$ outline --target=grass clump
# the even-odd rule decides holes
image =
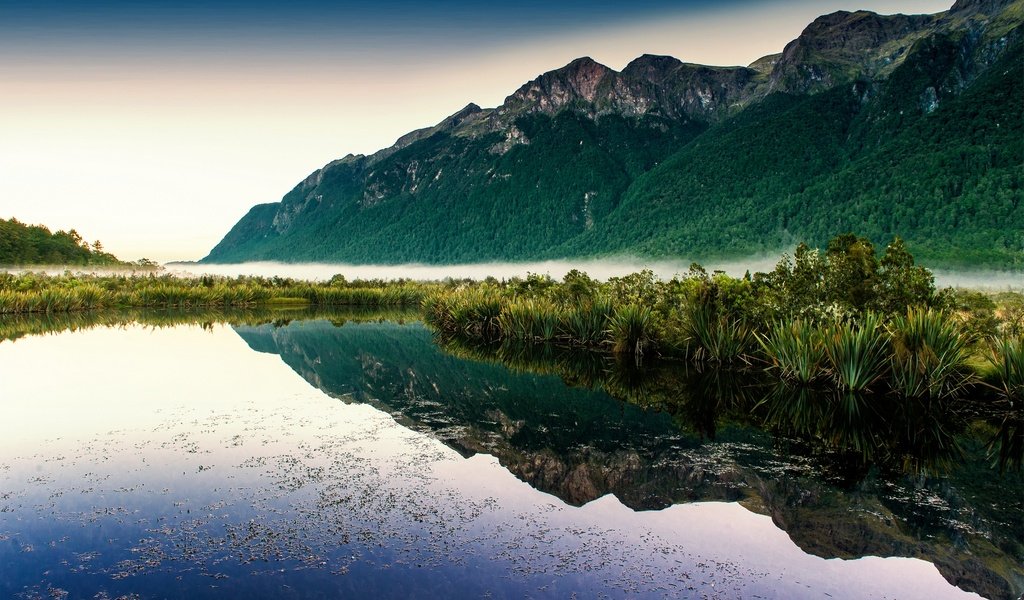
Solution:
[[[783,380],[805,385],[818,381],[825,375],[825,365],[826,355],[823,335],[819,329],[806,321],[798,319],[788,323],[778,322],[764,335],[757,336],[760,347],[771,368],[776,371]]]
[[[838,323],[829,328],[824,337],[824,349],[830,371],[837,385],[845,391],[852,392],[868,391],[870,387],[885,375],[887,363],[888,341],[881,319],[877,314],[869,313],[859,322],[849,322]]]
[[[921,308],[910,308],[906,314],[894,317],[889,324],[891,385],[900,396],[911,398],[943,398],[957,395],[971,380],[972,374],[967,363],[971,354],[970,345],[971,339],[945,314],[939,311]]]

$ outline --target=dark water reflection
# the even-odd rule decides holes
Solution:
[[[30,334],[137,323],[172,328],[185,323],[228,323],[250,349],[275,355],[313,387],[352,406],[367,405],[387,413],[403,426],[437,439],[463,456],[490,455],[516,478],[573,506],[596,507],[608,493],[633,510],[648,511],[707,501],[739,502],[750,511],[768,516],[803,552],[824,558],[913,557],[933,563],[949,583],[989,598],[1016,598],[1024,588],[1024,477],[1021,473],[1021,415],[980,402],[896,403],[885,397],[837,395],[813,389],[792,389],[764,380],[756,370],[703,369],[680,363],[644,364],[548,346],[478,345],[436,340],[410,313],[316,312],[295,310],[224,313],[129,313],[0,321],[0,339],[17,339]],[[191,526],[173,529],[177,559],[162,548],[155,576],[173,597],[219,597],[215,586],[196,594],[194,577],[234,576],[233,592],[267,596],[257,579],[227,569],[234,550],[254,551],[239,540],[259,539],[267,511],[290,520],[258,554],[263,562],[276,553],[285,557],[266,566],[281,589],[340,593],[332,576],[344,571],[348,594],[377,588],[385,596],[402,596],[414,584],[424,593],[491,593],[496,565],[470,562],[470,569],[436,559],[440,542],[430,527],[481,527],[453,509],[425,504],[388,521],[394,498],[420,483],[413,463],[387,476],[374,467],[359,476],[355,455],[370,438],[343,443],[328,437],[341,426],[324,420],[299,463],[284,450],[249,455],[252,443],[238,451],[243,470],[230,474],[232,495],[197,487],[170,505],[159,499],[129,515],[95,517],[106,523],[105,538],[126,537],[135,518],[157,532],[169,513]],[[383,579],[373,563],[398,565],[395,554],[410,551],[369,538],[361,545],[355,541],[360,530],[396,540],[420,536],[434,541],[413,543],[415,556],[436,571],[430,582],[398,567]],[[183,415],[174,441],[190,452],[199,447],[177,485],[186,486],[205,476],[202,445],[185,438],[207,422]],[[372,491],[368,512],[335,514],[347,478]],[[7,573],[36,568],[50,550],[39,545],[31,552],[0,550]],[[260,430],[274,420],[255,413],[229,417],[227,411],[218,418],[245,431]],[[155,555],[143,541],[117,555],[127,570]],[[540,594],[555,597],[592,585],[578,573]],[[500,588],[508,598],[539,593],[535,575]],[[204,560],[204,573],[175,577],[174,560],[188,567],[189,551]],[[258,471],[284,487],[248,502],[240,500],[263,488],[252,474]],[[294,481],[313,481],[316,469],[338,476],[323,478],[318,496]],[[11,520],[0,520],[0,541],[19,544]],[[44,491],[66,499],[79,491],[43,481]],[[465,501],[475,515],[486,514],[489,500]],[[321,557],[334,566],[326,573],[302,561]],[[207,514],[213,506],[224,522],[193,517],[190,509]],[[612,595],[672,597],[679,594],[622,591]],[[704,587],[702,595],[731,597],[719,588]],[[345,460],[327,460],[334,446],[347,453]],[[556,553],[563,541],[552,538],[541,547]],[[91,541],[74,550],[88,563]],[[287,437],[260,442],[288,449]],[[39,540],[66,537],[56,526]],[[281,419],[297,418],[281,408],[271,414]],[[544,527],[516,535],[544,537]],[[153,480],[152,485],[177,490],[174,483]],[[523,539],[509,538],[507,547],[520,548]],[[423,445],[424,457],[438,453]]]
[[[770,515],[803,550],[823,557],[914,556],[935,563],[948,581],[991,598],[1019,595],[1024,584],[1024,480],[1018,470],[997,467],[1020,464],[1019,419],[968,400],[946,403],[896,402],[886,396],[858,396],[782,386],[766,381],[757,370],[701,368],[679,362],[640,366],[631,361],[543,345],[471,345],[459,340],[432,340],[422,327],[367,331],[307,324],[285,328],[237,326],[236,331],[256,350],[276,353],[308,381],[334,396],[371,404],[402,418],[410,427],[430,432],[465,454],[488,452],[519,478],[576,506],[610,493],[635,510],[648,510],[691,501],[741,501],[747,508]],[[544,384],[549,376],[558,377],[569,389]]]

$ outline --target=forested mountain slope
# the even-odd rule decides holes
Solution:
[[[917,256],[933,264],[964,264],[1009,267],[1024,265],[1024,54],[1024,0],[972,0],[937,15],[884,16],[864,11],[835,13],[817,19],[779,54],[765,57],[746,67],[711,67],[684,63],[671,57],[643,55],[618,72],[584,57],[527,83],[492,110],[471,104],[436,126],[411,133],[373,156],[347,156],[310,175],[278,203],[255,206],[204,259],[209,263],[253,260],[441,263],[628,254],[706,259],[780,248],[802,239],[819,245],[838,232],[852,230],[883,243],[896,234],[906,239]]]

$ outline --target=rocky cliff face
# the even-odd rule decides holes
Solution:
[[[907,54],[911,45],[925,33],[938,17],[930,15],[907,16],[903,15],[882,16],[868,11],[849,12],[841,11],[820,17],[810,24],[797,39],[788,44],[771,72],[767,87],[763,92],[779,91],[806,93],[823,90],[859,78],[875,78],[897,66]]]
[[[655,115],[672,119],[698,118],[716,120],[729,114],[741,105],[758,73],[746,67],[715,67],[687,64],[668,56],[643,55],[630,63],[619,73],[586,57],[576,60],[562,68],[545,74],[524,85],[507,99],[495,112],[497,116],[506,118],[527,113],[555,114],[566,109],[577,110],[593,118],[609,114],[632,116]]]

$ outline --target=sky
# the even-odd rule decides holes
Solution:
[[[743,65],[780,50],[818,15],[838,10],[868,9],[881,13],[933,13],[948,9],[952,0],[801,0],[786,2],[745,0],[636,0],[626,3],[603,0],[518,0],[512,4],[446,0],[428,3],[390,0],[261,2],[236,0],[108,1],[0,0],[0,216],[57,229],[76,229],[87,241],[101,240],[105,249],[124,259],[195,260],[202,258],[252,205],[277,201],[314,169],[350,153],[373,153],[411,130],[435,124],[471,102],[492,108],[528,80],[585,55],[618,70],[643,53],[672,55],[684,61],[716,65]]]

